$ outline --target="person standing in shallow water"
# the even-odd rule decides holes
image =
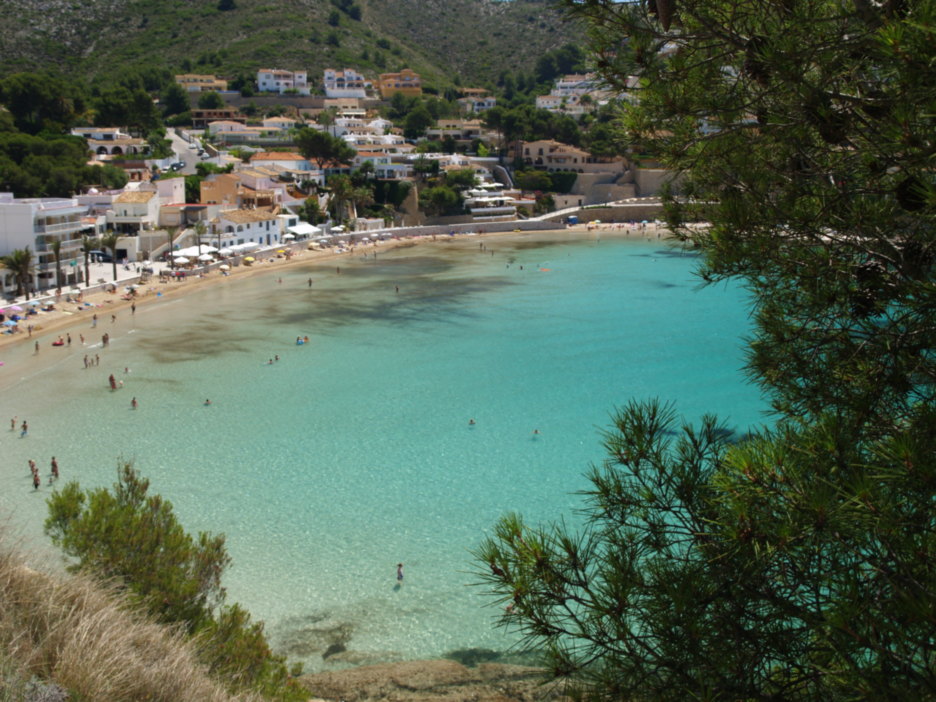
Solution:
[[[404,578],[403,569],[403,564],[398,562],[397,566],[397,570],[396,579],[401,585]]]

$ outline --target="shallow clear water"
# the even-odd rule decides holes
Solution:
[[[42,542],[43,492],[33,493],[26,462],[33,457],[44,471],[55,454],[65,479],[78,479],[84,487],[112,484],[118,455],[131,458],[157,491],[172,501],[186,529],[225,532],[233,564],[225,580],[230,596],[266,622],[275,642],[312,670],[328,667],[320,653],[338,639],[346,645],[345,663],[438,656],[457,648],[508,648],[512,638],[491,626],[496,613],[473,581],[470,553],[498,517],[515,509],[532,522],[574,517],[588,463],[601,461],[600,434],[614,408],[635,397],[671,399],[689,420],[714,411],[740,430],[761,421],[764,402],[741,377],[742,336],[748,325],[742,293],[723,287],[701,289],[691,273],[696,259],[655,241],[613,240],[561,233],[502,239],[447,240],[378,253],[377,260],[346,257],[338,263],[294,267],[283,273],[229,281],[185,297],[140,306],[134,319],[124,312],[116,324],[83,329],[90,342],[109,330],[113,340],[97,368],[83,369],[81,348],[43,351],[38,371],[21,372],[32,349],[22,346],[0,352],[4,416],[30,419],[30,436],[0,430],[0,506],[34,549]],[[405,585],[396,588],[395,563],[405,562]],[[115,393],[106,388],[112,371],[126,385]],[[307,333],[311,343],[297,347],[295,338]]]

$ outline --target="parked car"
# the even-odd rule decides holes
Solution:
[[[93,250],[89,252],[89,260],[93,262],[102,263],[112,263],[113,259],[111,254],[107,252],[99,250]]]
[[[182,161],[171,163],[170,168],[171,171],[179,171],[185,167],[186,163]]]

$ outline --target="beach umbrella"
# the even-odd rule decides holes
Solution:
[[[17,322],[13,320],[4,320],[6,321],[2,322],[3,326],[11,327],[13,326],[17,326]]]
[[[287,240],[294,239],[295,237],[296,236],[290,233],[287,233],[282,236],[282,239]]]
[[[37,300],[31,300],[29,304],[30,306],[35,307],[39,306],[41,303]]]
[[[198,255],[198,260],[201,261],[211,261],[213,260],[213,256],[209,254],[206,253],[199,256]]]
[[[218,267],[220,269],[218,270],[226,271],[230,270],[230,266],[227,264],[223,264]]]
[[[226,256],[230,255],[234,252],[232,248],[226,247],[220,249],[218,253],[224,256]]]
[[[243,259],[246,263],[254,262],[255,260],[255,258],[250,256],[248,256]]]
[[[189,259],[185,257],[178,257],[174,258],[174,263],[181,265],[184,265],[190,263]]]
[[[22,307],[18,305],[14,305],[10,307],[10,309],[16,312],[20,312],[24,311]]]

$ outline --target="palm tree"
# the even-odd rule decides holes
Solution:
[[[175,239],[179,232],[179,228],[167,227],[168,247],[166,256],[168,261],[170,262],[170,267],[174,267],[172,255],[173,245]]]
[[[335,175],[328,180],[328,187],[331,193],[329,201],[329,208],[334,218],[340,222],[345,219],[347,205],[351,199],[354,188],[349,177],[345,175]]]
[[[49,247],[53,254],[55,262],[56,286],[57,289],[61,289],[62,285],[61,278],[61,269],[60,265],[61,257],[61,240],[54,240],[50,242]]]
[[[116,248],[118,240],[121,238],[121,235],[111,230],[109,230],[101,239],[101,243],[102,247],[109,249],[112,255],[113,277],[113,281],[117,282],[117,261]]]
[[[10,270],[13,274],[17,285],[17,296],[25,294],[28,299],[30,292],[30,283],[33,272],[33,255],[28,246],[23,249],[15,249],[10,254],[0,257],[0,267]]]
[[[92,237],[87,235],[83,235],[82,238],[81,250],[84,257],[85,286],[90,285],[90,272],[89,268],[90,254],[93,251],[98,249],[101,245],[100,240],[96,237]]]
[[[203,243],[202,240],[206,233],[207,227],[203,219],[199,219],[196,223],[194,229],[195,227],[196,236],[198,247],[199,257],[201,254],[201,247]]]
[[[350,202],[352,210],[352,219],[358,219],[358,207],[365,207],[375,203],[372,187],[362,186],[353,189],[350,194]]]

